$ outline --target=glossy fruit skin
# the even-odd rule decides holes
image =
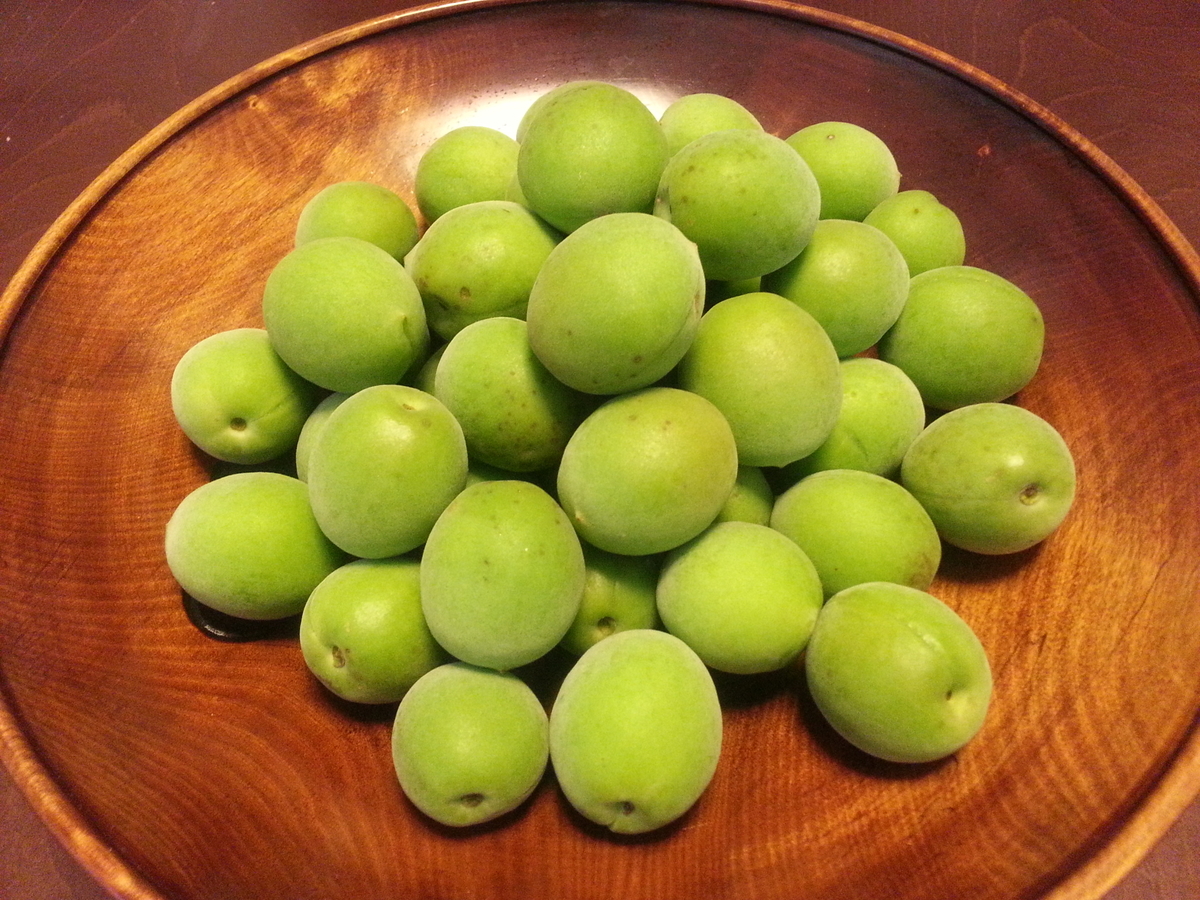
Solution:
[[[938,267],[963,264],[966,251],[965,233],[959,217],[927,190],[904,190],[880,202],[863,221],[878,228],[890,237],[905,258],[910,277]]]
[[[941,416],[926,427],[906,453],[900,472],[901,483],[923,504],[945,542],[973,552],[992,555],[1020,552],[1046,539],[1060,526],[1073,505],[1076,488],[1076,471],[1072,454],[1061,434],[1048,422],[1030,410],[1010,404],[989,403],[965,406]]]
[[[897,321],[878,343],[878,357],[903,369],[919,389],[926,405],[940,411],[976,403],[1002,401],[1014,395],[1032,380],[1040,365],[1046,331],[1042,315],[1033,299],[1013,283],[994,273],[974,266],[948,266],[924,272],[911,280],[908,299]]]
[[[278,355],[302,377],[330,391],[350,393],[372,385],[396,383],[428,353],[429,334],[423,305],[416,287],[400,262],[375,245],[355,237],[327,237],[301,244],[276,263],[266,280],[262,303],[265,326]]]
[[[959,750],[981,730],[990,704],[993,682],[987,654],[974,631],[955,611],[928,593],[893,583],[878,582],[856,585],[831,597],[821,611],[804,656],[806,680],[817,707],[838,734],[866,753],[893,762],[920,763],[938,760]]]
[[[558,498],[582,539],[602,549],[628,555],[646,555],[666,551],[693,538],[713,522],[733,491],[738,467],[736,442],[726,419],[714,405],[695,393],[660,386],[610,399],[584,420],[567,445],[557,474]]]
[[[298,217],[295,236],[296,246],[324,237],[352,236],[375,244],[399,261],[417,242],[419,232],[415,216],[405,201],[393,191],[381,185],[364,181],[343,181],[328,185],[308,200]]]
[[[464,827],[487,822],[519,807],[534,792],[545,770],[549,754],[547,713],[531,689],[515,675],[453,661],[431,670],[413,685],[399,704],[392,729],[391,750],[398,782],[408,798],[425,814],[446,826]]]
[[[585,562],[580,542],[565,513],[544,490],[525,481],[481,481],[463,490],[437,519],[422,554],[421,593],[425,618],[434,637],[453,656],[470,664],[502,670],[513,669],[538,660],[561,641],[577,615],[585,584]]]
[[[885,142],[871,131],[854,123],[833,121],[813,124],[793,133],[786,140],[809,165],[820,187],[820,218],[861,221],[881,202],[897,193],[901,177],[894,156]]]
[[[313,443],[308,462],[308,484],[314,513],[324,532],[349,554],[364,558],[384,558],[409,552],[424,543],[437,518],[464,485],[468,467],[466,446],[460,425],[436,398],[415,388],[401,385],[376,385],[354,393],[331,413]]]
[[[763,131],[735,129],[711,133],[691,142],[673,156],[663,172],[655,202],[655,214],[675,224],[697,247],[708,280],[733,281],[760,276],[779,268],[796,256],[809,241],[817,221],[820,201],[818,184],[806,163],[781,139]]]
[[[506,199],[509,184],[516,176],[518,145],[514,139],[495,129],[477,125],[467,125],[448,131],[435,140],[419,159],[414,179],[414,191],[418,208],[430,225],[451,209],[471,203]]]
[[[775,671],[793,663],[805,648],[825,597],[819,576],[812,563],[796,543],[771,527],[745,522],[717,523],[693,540],[667,554],[657,588],[657,606],[666,630],[685,641],[712,669],[737,674],[752,674]]]
[[[695,653],[676,637],[664,632],[644,629],[619,632],[597,643],[582,655],[564,679],[550,713],[550,755],[556,777],[569,802],[583,816],[618,833],[645,833],[673,822],[695,805],[712,779],[719,761],[722,738],[722,713],[712,676]]]
[[[759,292],[726,299],[710,308],[702,318],[694,341],[678,367],[678,385],[711,401],[727,419],[736,439],[739,463],[752,466],[783,466],[810,454],[827,438],[836,421],[842,400],[839,360],[827,333],[809,313],[777,294]]]
[[[423,673],[448,660],[429,632],[421,609],[418,559],[397,557],[382,560],[354,560],[328,574],[311,593],[301,615],[299,637],[301,652],[309,669],[332,693],[351,702],[375,704],[397,702]]]
[[[280,619],[300,613],[312,589],[347,558],[320,530],[310,508],[307,485],[297,479],[276,472],[253,471],[236,473],[202,484],[180,501],[165,529],[165,557],[172,574],[183,590],[199,602],[218,611],[241,618],[259,620]]]
[[[518,154],[517,171],[520,188],[529,208],[563,233],[570,233],[593,218],[615,212],[649,212],[653,206],[655,191],[668,157],[666,138],[656,118],[635,95],[614,85],[585,80],[549,93],[524,129]]]
[[[827,597],[862,582],[883,581],[898,583],[923,590],[930,586],[941,562],[942,547],[936,528],[922,505],[901,484],[871,473],[854,470],[825,470],[808,476],[789,488],[776,500],[770,525],[796,542],[811,560],[819,574]]]
[[[197,342],[184,353],[173,370],[170,386],[172,410],[179,425],[192,442],[219,461],[248,465],[266,462],[286,454],[294,446],[308,416],[317,403],[318,391],[283,362],[271,345],[267,331],[257,328],[239,328],[213,334]]]
[[[703,311],[705,285],[703,271],[694,246],[671,224],[644,213],[617,213],[592,220],[568,236],[549,254],[531,290],[526,315],[530,345],[538,358],[555,377],[576,390],[601,396],[622,393],[651,385],[669,373],[690,346]]]

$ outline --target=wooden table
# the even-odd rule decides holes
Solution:
[[[0,12],[0,283],[7,282],[40,236],[78,193],[127,147],[179,107],[251,64],[323,33],[415,3],[376,0],[253,0],[124,0],[120,3],[83,0],[5,0]],[[1146,189],[1195,246],[1200,247],[1200,7],[1192,0],[959,0],[904,4],[878,0],[814,0],[813,5],[900,32],[971,63],[1043,104],[1096,143]],[[0,771],[0,896],[14,900],[96,900],[107,895],[48,832],[9,775]],[[1198,799],[1106,900],[1193,900],[1200,895],[1200,803]]]

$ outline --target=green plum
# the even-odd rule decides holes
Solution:
[[[898,192],[901,176],[894,156],[887,144],[875,133],[855,123],[832,121],[808,125],[785,139],[809,165],[820,188],[820,218],[825,219],[844,219],[862,221],[877,205]]]
[[[555,775],[568,801],[582,816],[617,833],[646,833],[679,819],[698,802],[716,771],[722,743],[722,714],[713,679],[701,660],[683,641],[665,632],[640,628],[615,634],[588,648],[566,675],[551,708],[549,730],[550,756]]]
[[[427,222],[432,224],[451,209],[477,202],[506,199],[509,184],[516,175],[518,144],[513,138],[495,129],[478,125],[466,125],[451,130],[438,137],[425,151],[418,162],[414,180],[414,190],[418,208]]]
[[[996,273],[972,266],[944,266],[912,277],[908,299],[897,321],[879,342],[878,357],[901,367],[917,386],[926,405],[941,411],[976,403],[1001,401],[1016,394],[1032,380],[1040,365],[1046,328],[1036,301],[1014,284]]]
[[[655,213],[675,224],[697,247],[707,279],[725,281],[748,279],[776,270],[794,258],[808,242],[817,222],[820,200],[818,184],[806,162],[779,138],[765,132],[736,129],[714,132],[693,141],[673,156],[664,170],[656,197]]]
[[[542,93],[528,106],[518,123],[515,133],[515,137],[518,143],[523,142],[533,121],[542,110],[562,95],[570,93],[584,86],[604,85],[607,83],[593,80],[574,80],[558,84],[549,90]]]
[[[862,222],[840,219],[824,219],[819,221],[809,242],[799,255],[778,270],[762,277],[762,289],[782,295],[810,313],[827,332],[840,358],[847,358],[872,347],[897,320],[905,304],[910,284],[906,261],[892,240],[880,230]]]
[[[785,467],[786,478],[792,483],[814,472],[829,469],[857,469],[890,478],[897,478],[904,454],[926,423],[926,410],[918,389],[900,368],[873,357],[856,357],[841,361],[842,401],[839,416],[828,438],[812,454]]]
[[[266,330],[255,328],[238,328],[210,335],[187,349],[174,368],[170,385],[172,410],[178,423],[191,442],[220,461],[242,464],[257,464],[278,458],[295,446],[307,417],[317,403],[317,390],[287,366],[272,347]]]
[[[420,292],[430,330],[447,341],[470,323],[495,315],[523,317],[536,276],[560,236],[530,211],[516,203],[500,200],[467,204],[448,211],[427,229],[405,260],[405,267]]]
[[[364,181],[344,181],[328,185],[307,201],[298,218],[295,235],[296,246],[324,237],[352,236],[365,240],[379,247],[398,260],[403,258],[417,241],[419,232],[417,221],[410,207],[397,193],[381,185]]]
[[[307,482],[308,464],[312,447],[317,435],[323,427],[329,416],[350,394],[335,392],[327,396],[318,403],[306,419],[295,444],[295,460],[296,474],[299,479]]]
[[[776,294],[760,292],[722,300],[704,314],[693,342],[678,367],[678,386],[709,399],[728,420],[736,440],[740,463],[753,466],[783,466],[810,454],[827,438],[837,419],[842,397],[838,356],[826,332],[808,312]]]
[[[471,458],[513,472],[533,472],[556,465],[570,436],[594,406],[592,398],[570,388],[552,376],[533,353],[529,345],[527,324],[521,319],[494,316],[468,325],[450,341],[437,369],[434,392],[461,424]]]
[[[838,469],[816,472],[787,489],[776,501],[770,525],[797,543],[817,568],[827,597],[853,585],[871,581],[888,581],[924,590],[930,586],[941,562],[942,547],[936,528],[922,505],[900,484],[872,473],[855,470]]]
[[[985,554],[1007,554],[1027,549],[1049,537],[1062,523],[1073,504],[1076,488],[1076,472],[1073,457],[1063,437],[1049,422],[1029,410],[1011,404],[987,403],[966,406],[944,414],[929,424],[913,442],[901,463],[901,482],[922,503],[945,541],[962,549]]]
[[[516,676],[452,661],[427,672],[410,688],[398,706],[392,730],[391,751],[397,779],[405,794],[420,811],[442,824],[459,828],[484,823],[516,809],[532,794],[545,772],[549,757],[548,716],[531,688]]]
[[[165,529],[165,551],[168,567],[181,588],[198,602],[227,615],[254,620],[280,619],[300,613],[311,591],[331,572],[347,561],[345,555],[322,533],[311,511],[307,486],[298,479],[275,472],[253,471],[232,474],[206,483],[189,493],[175,509]]]
[[[734,487],[730,496],[716,518],[715,522],[736,521],[748,522],[768,526],[775,498],[770,484],[761,467],[739,465]]]
[[[980,732],[990,704],[993,682],[987,653],[972,628],[946,604],[924,591],[893,583],[875,582],[850,587],[829,599],[819,615],[805,655],[805,677],[818,710],[841,736],[864,752],[889,761],[905,763],[931,762],[957,752]]]
[[[669,387],[654,387],[610,399],[583,421],[568,443],[557,473],[558,497],[582,539],[609,552],[630,555],[645,555],[670,550],[697,535],[713,522],[732,493],[738,472],[737,447],[726,417],[710,402],[697,394]]]
[[[415,372],[412,381],[412,386],[432,395],[435,389],[436,373],[447,344],[441,344],[432,352]]]
[[[613,634],[629,630],[656,628],[659,623],[656,602],[656,588],[661,560],[659,556],[626,556],[608,553],[583,542],[586,576],[580,606],[575,619],[559,646],[578,657],[595,643]]]
[[[400,262],[375,245],[356,237],[328,237],[305,242],[278,261],[266,279],[262,302],[263,319],[272,344],[285,363],[306,379],[330,391],[350,393],[371,385],[395,383],[428,351],[429,337],[424,308],[418,290]]]
[[[709,667],[738,675],[776,671],[794,662],[805,648],[825,597],[817,570],[802,549],[784,534],[767,526],[745,522],[727,522],[716,524],[688,543],[668,553],[657,588],[658,611],[667,630],[689,645]]]
[[[333,693],[350,702],[378,704],[398,701],[423,674],[448,660],[425,624],[420,598],[420,563],[416,559],[397,557],[378,560],[354,560],[328,574],[313,590],[301,614],[298,642],[309,670]]]
[[[617,213],[594,219],[565,238],[548,256],[532,288],[527,311],[530,344],[537,357],[555,377],[579,391],[596,394],[617,394],[654,384],[674,367],[690,345],[703,310],[705,281],[695,247],[671,224],[644,213]]]
[[[713,132],[730,129],[763,131],[761,124],[751,112],[735,100],[719,94],[702,92],[682,96],[673,101],[662,114],[659,120],[667,139],[669,153],[673,155],[693,140]]]
[[[963,264],[966,250],[964,228],[953,210],[943,204],[930,192],[922,190],[905,190],[881,202],[863,219],[889,236],[905,258],[910,276],[939,267]]]
[[[668,158],[667,140],[656,118],[639,98],[623,88],[607,83],[583,81],[561,87],[542,100],[523,132],[518,155],[517,170],[520,187],[530,208],[558,230],[568,234],[595,217],[615,212],[651,212],[659,179]]]
[[[383,558],[403,554],[423,544],[438,517],[465,484],[468,462],[462,429],[449,411],[434,397],[415,388],[399,385],[376,385],[353,394],[331,413],[312,444],[308,464],[308,482],[313,511],[323,531],[339,546],[352,555],[365,558]]]
[[[585,583],[585,562],[579,539],[562,509],[543,489],[523,481],[482,481],[464,489],[439,517],[426,543],[422,557],[421,594],[426,621],[435,638],[452,656],[475,665],[507,671],[539,659],[561,641],[577,615]]]

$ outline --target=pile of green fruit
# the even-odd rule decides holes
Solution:
[[[400,786],[418,808],[441,823],[470,826],[520,806],[551,764],[560,788],[580,814],[617,832],[647,832],[677,819],[701,797],[719,762],[723,718],[711,671],[747,675],[801,666],[818,709],[853,746],[887,760],[919,763],[957,752],[981,729],[993,688],[988,658],[973,630],[929,592],[946,543],[982,554],[1007,554],[1038,544],[1059,526],[1075,495],[1074,461],[1053,426],[1009,400],[1036,374],[1045,330],[1035,301],[1002,276],[967,265],[960,219],[926,190],[902,190],[892,152],[873,132],[845,122],[816,123],[780,140],[735,100],[709,93],[682,96],[658,118],[634,95],[612,84],[582,80],[555,87],[530,106],[514,137],[473,125],[446,133],[421,157],[413,191],[425,228],[397,193],[369,182],[337,182],[310,199],[297,222],[295,246],[266,277],[261,328],[239,328],[202,339],[180,359],[172,379],[173,410],[186,435],[210,456],[245,469],[208,481],[181,501],[165,530],[166,560],[186,595],[220,613],[255,621],[298,616],[302,658],[327,688],[350,702],[398,704],[391,747]],[[521,675],[551,651],[577,655],[547,710]],[[261,465],[294,458],[294,476]]]

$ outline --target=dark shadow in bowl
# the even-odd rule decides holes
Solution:
[[[761,706],[782,695],[794,690],[803,676],[794,664],[779,670],[758,674],[733,674],[710,670],[715,685],[722,709],[726,711],[745,710]]]
[[[1034,563],[1042,545],[1038,544],[1025,550],[1009,554],[989,555],[966,551],[943,542],[943,553],[937,576],[941,580],[962,584],[975,584],[998,581],[1010,578],[1019,570]]]
[[[205,636],[222,642],[239,643],[272,639],[298,639],[300,615],[272,620],[252,620],[228,615],[207,606],[181,590],[181,601],[188,620]]]

